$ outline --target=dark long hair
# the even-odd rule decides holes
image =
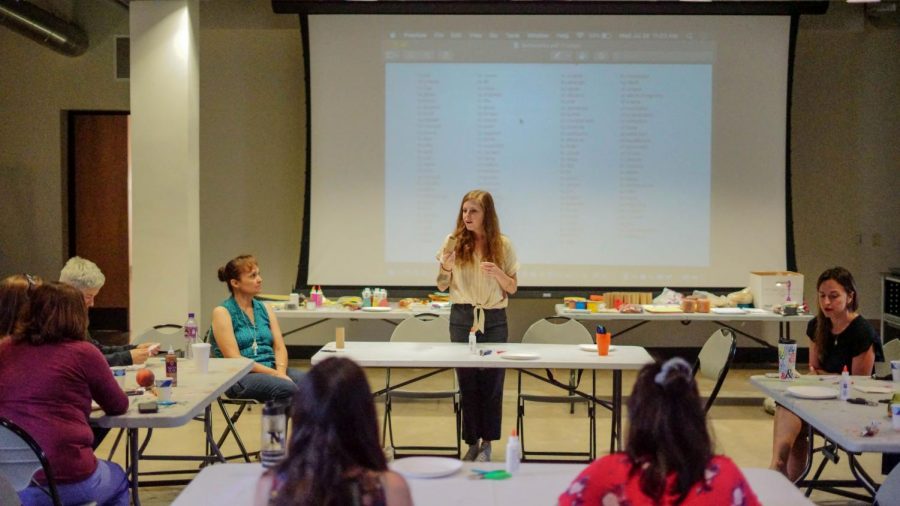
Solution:
[[[662,497],[668,493],[677,494],[678,498],[675,504],[680,504],[687,496],[692,486],[704,478],[705,470],[713,455],[711,441],[698,391],[690,366],[682,359],[674,358],[664,364],[656,363],[645,366],[638,375],[628,404],[629,424],[626,452],[631,462],[630,476],[639,475],[640,490],[655,503],[661,503]],[[677,476],[670,490],[666,490],[666,477],[673,472]]]
[[[820,287],[825,281],[832,280],[841,285],[850,299],[846,307],[852,312],[856,312],[859,306],[858,293],[854,278],[848,270],[839,266],[825,270],[819,277],[816,284],[817,298],[818,300],[818,291]],[[816,325],[814,335],[818,353],[819,361],[824,362],[826,357],[830,354],[835,344],[831,338],[833,326],[831,320],[825,316],[821,308],[822,307],[818,307],[816,318]]]
[[[457,261],[462,265],[473,261],[476,243],[476,235],[468,230],[463,219],[462,208],[467,201],[475,201],[483,208],[483,225],[485,236],[485,249],[483,253],[483,260],[492,262],[505,270],[505,254],[502,244],[499,219],[494,204],[493,197],[489,192],[482,190],[472,190],[462,198],[455,228],[453,235],[458,239],[455,249]]]
[[[40,277],[27,274],[18,274],[7,277],[0,282],[0,338],[10,335],[22,334],[28,318],[29,299],[34,290],[43,283]]]
[[[12,338],[35,345],[52,344],[67,341],[81,341],[86,340],[88,321],[87,312],[82,293],[77,289],[64,283],[50,282],[36,288],[30,297],[29,312],[29,321],[24,331]]]
[[[387,471],[386,461],[380,445],[374,404],[367,379],[360,367],[350,360],[342,358],[330,358],[314,366],[302,380],[292,406],[293,431],[290,439],[289,456],[273,471],[283,485],[272,500],[274,505],[311,506],[337,506],[353,503],[348,478],[361,471]]]

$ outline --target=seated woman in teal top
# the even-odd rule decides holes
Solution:
[[[213,311],[211,344],[213,356],[229,358],[246,357],[256,362],[250,372],[227,391],[226,396],[233,398],[252,399],[260,401],[275,400],[288,403],[297,390],[297,384],[303,376],[303,372],[287,368],[288,355],[277,319],[272,311],[254,297],[262,291],[262,281],[256,259],[250,255],[242,255],[233,259],[218,271],[219,280],[227,284],[232,295]]]

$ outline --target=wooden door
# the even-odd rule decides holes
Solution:
[[[69,254],[83,257],[96,263],[106,276],[106,282],[95,302],[95,306],[91,311],[91,330],[129,330],[128,316],[129,312],[129,208],[128,204],[129,184],[128,114],[124,112],[69,112]]]

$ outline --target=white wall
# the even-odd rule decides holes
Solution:
[[[198,23],[198,0],[175,0],[167,2],[143,1],[130,3],[131,55],[131,196],[132,274],[130,313],[132,330],[140,331],[159,323],[184,321],[189,311],[200,312],[199,153],[199,85],[196,34]]]

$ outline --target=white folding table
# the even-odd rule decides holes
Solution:
[[[872,498],[836,489],[836,487],[862,487],[873,497],[878,486],[862,467],[857,458],[860,453],[900,453],[900,432],[893,430],[887,412],[887,405],[878,401],[891,398],[891,393],[865,393],[856,388],[877,387],[899,390],[895,383],[875,380],[864,377],[854,376],[850,397],[877,402],[874,406],[848,403],[837,398],[819,400],[798,398],[788,393],[787,388],[794,386],[823,386],[838,390],[836,376],[805,376],[795,381],[782,381],[762,375],[751,376],[751,383],[782,406],[790,410],[809,425],[810,451],[805,470],[797,481],[797,485],[820,489],[862,500],[870,500]],[[856,480],[820,480],[817,473],[812,480],[805,480],[812,467],[813,448],[812,441],[813,432],[817,432],[847,454],[851,471]],[[878,422],[880,426],[878,433],[872,436],[862,436],[863,427],[873,421]]]
[[[331,320],[380,320],[396,326],[398,321],[414,317],[419,314],[428,313],[448,316],[450,312],[448,308],[439,309],[439,308],[416,307],[412,309],[408,308],[401,308],[394,304],[386,311],[381,310],[375,311],[361,309],[357,310],[352,310],[341,307],[327,307],[309,310],[304,308],[291,310],[284,309],[279,305],[275,305],[274,312],[279,321],[303,320],[312,320],[312,321],[290,330],[283,332],[284,337],[307,329]]]
[[[779,326],[779,339],[790,338],[790,322],[806,322],[812,319],[814,315],[800,315],[784,316],[768,311],[753,311],[742,313],[714,313],[654,312],[646,311],[639,313],[599,312],[585,312],[585,310],[572,310],[561,304],[556,304],[555,309],[556,316],[566,317],[582,321],[614,321],[623,320],[636,322],[634,324],[614,334],[615,337],[626,333],[648,323],[664,321],[679,321],[685,324],[695,321],[708,321],[729,329],[768,348],[775,348],[766,341],[734,326],[735,323],[758,322],[777,322]]]
[[[128,433],[126,466],[132,492],[132,499],[135,506],[139,506],[139,456],[138,429],[172,428],[184,425],[200,414],[205,413],[205,433],[208,447],[216,460],[224,461],[212,433],[210,405],[222,394],[251,370],[254,362],[246,358],[214,359],[210,360],[208,373],[199,373],[191,360],[178,360],[178,385],[173,388],[172,405],[160,406],[157,413],[139,413],[137,404],[157,399],[150,394],[130,398],[130,406],[125,414],[110,417],[101,411],[92,412],[90,424],[108,428],[126,428]],[[151,358],[147,363],[157,379],[165,378],[164,362]],[[126,376],[126,387],[136,386],[135,371],[130,369]],[[209,460],[208,457],[182,457],[174,460]]]
[[[654,360],[643,347],[635,346],[617,346],[608,356],[602,357],[595,352],[587,352],[574,345],[509,343],[478,343],[478,349],[493,351],[490,355],[482,355],[470,353],[467,343],[369,342],[347,342],[344,351],[336,351],[334,341],[327,344],[311,358],[312,365],[334,356],[341,356],[352,359],[364,367],[409,368],[429,368],[436,369],[435,373],[451,368],[489,368],[518,369],[537,379],[569,391],[571,387],[554,379],[551,369],[558,368],[562,369],[607,370],[612,372],[612,401],[599,400],[593,392],[589,394],[577,390],[573,393],[605,407],[611,411],[612,417],[610,441],[610,452],[622,448],[622,370],[638,370]],[[533,354],[538,357],[533,360],[511,360],[503,358],[504,354],[514,355]],[[392,385],[391,390],[403,387],[423,377]],[[545,376],[535,373],[533,369],[544,369]],[[383,394],[383,390],[375,393],[376,396]]]
[[[488,470],[503,469],[503,463],[464,463],[463,468],[450,476],[428,479],[407,479],[414,504],[434,506],[455,506],[482,505],[523,506],[556,504],[558,497],[586,466],[579,464],[522,463],[518,473],[508,480],[470,480],[474,468]],[[263,471],[262,465],[255,464],[224,464],[207,467],[184,489],[174,502],[172,506],[193,506],[199,504],[228,504],[232,506],[253,506],[258,480]],[[814,505],[792,483],[779,473],[767,469],[741,468],[742,473],[762,504],[768,506],[791,506]]]

